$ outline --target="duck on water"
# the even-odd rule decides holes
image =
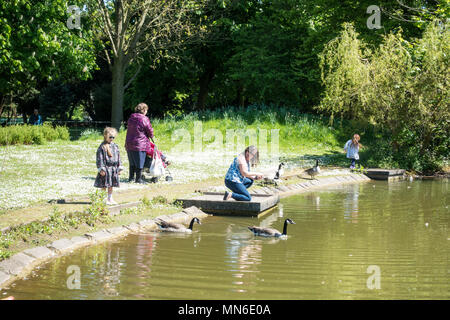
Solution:
[[[287,237],[287,225],[290,224],[295,224],[294,220],[287,218],[284,223],[283,231],[282,233],[276,229],[272,228],[257,227],[257,226],[248,227],[248,229],[254,233],[254,235],[258,236],[271,237]]]

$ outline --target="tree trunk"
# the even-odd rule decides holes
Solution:
[[[4,106],[4,100],[5,96],[0,94],[0,118],[2,117]]]
[[[124,63],[122,58],[116,58],[112,70],[112,108],[111,125],[119,131],[123,118],[123,110],[124,88],[124,84],[125,68]]]
[[[204,110],[205,106],[205,104],[208,92],[209,85],[211,82],[215,74],[215,72],[214,68],[207,68],[200,78],[200,88],[197,103],[197,109],[202,110]]]

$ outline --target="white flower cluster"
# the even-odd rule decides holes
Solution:
[[[0,148],[0,205],[0,209],[6,209],[18,207],[25,207],[38,202],[64,198],[69,196],[86,195],[95,189],[93,185],[97,173],[95,160],[96,150],[101,141],[86,140],[88,141],[62,142],[53,142],[46,145],[12,146]],[[166,155],[172,162],[169,169],[174,181],[166,182],[164,178],[157,182],[163,184],[170,183],[175,184],[224,177],[229,166],[236,154],[221,154],[213,151],[179,154],[172,154],[168,151]],[[128,161],[125,150],[121,149],[121,156],[125,169],[121,176],[121,189],[134,189],[145,188],[146,186],[127,182],[128,176]],[[265,158],[262,154],[261,164],[257,171],[270,169],[276,170],[278,159]],[[288,161],[283,160],[289,169],[299,165],[298,156],[294,155],[282,154],[281,159],[292,159]],[[302,162],[300,166],[312,164],[314,160]]]

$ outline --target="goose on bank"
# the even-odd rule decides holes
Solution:
[[[318,160],[316,160],[316,165],[313,167],[309,169],[305,170],[306,173],[311,176],[311,179],[316,176],[320,173],[320,168],[318,162]]]
[[[279,165],[278,169],[275,175],[274,179],[280,179],[281,177],[284,173],[284,171],[282,167],[284,166],[284,164],[282,161]]]
[[[194,217],[191,221],[189,225],[189,227],[187,227],[182,224],[167,222],[161,219],[160,219],[154,222],[159,226],[160,230],[170,232],[180,232],[191,233],[194,223],[196,222],[199,224],[201,224],[200,220],[196,217]]]
[[[288,218],[289,219],[286,219],[284,223],[283,231],[282,233],[276,229],[272,228],[257,227],[257,226],[248,227],[248,229],[254,233],[254,235],[258,236],[271,237],[286,237],[287,233],[287,225],[290,224],[294,224],[296,223],[292,220]]]

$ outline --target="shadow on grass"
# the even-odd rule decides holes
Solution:
[[[316,160],[319,160],[319,166],[333,166],[345,168],[349,167],[351,163],[350,159],[346,158],[346,154],[338,151],[329,151],[331,152],[321,155],[316,155],[306,154],[297,156],[293,155],[286,156],[281,158],[280,161],[283,161],[296,164],[302,168],[305,168],[314,166]],[[360,158],[359,163],[366,167],[365,163],[370,157],[367,150],[360,152]]]
[[[53,200],[49,200],[48,203],[55,204],[91,204],[91,202],[89,201],[68,201],[65,199],[51,199]]]
[[[348,167],[349,161],[345,155],[340,152],[336,151],[332,151],[322,155],[313,155],[309,154],[299,155],[289,155],[283,157],[279,160],[285,162],[293,163],[302,168],[305,168],[314,166],[317,159],[319,162],[319,166],[337,166]]]

